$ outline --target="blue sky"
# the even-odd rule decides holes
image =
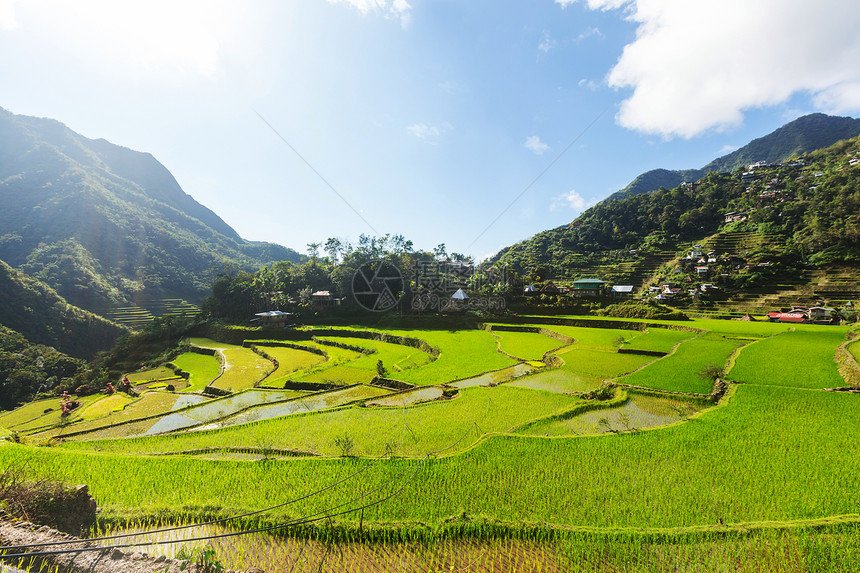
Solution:
[[[853,1],[741,0],[296,0],[285,2],[184,1],[0,0],[0,105],[14,113],[56,118],[84,135],[154,154],[175,176],[185,191],[220,215],[246,239],[273,241],[305,252],[307,244],[334,236],[356,242],[360,233],[401,233],[425,250],[443,242],[452,250],[481,258],[537,232],[568,223],[584,209],[621,188],[641,172],[658,167],[676,169],[697,167],[814,110],[847,116],[860,113],[860,20]]]

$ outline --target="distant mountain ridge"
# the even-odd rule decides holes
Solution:
[[[500,250],[489,262],[502,265],[533,283],[548,279],[563,280],[595,276],[624,284],[641,284],[682,250],[720,234],[739,233],[749,238],[743,254],[756,263],[778,263],[788,274],[780,279],[798,281],[804,268],[825,271],[836,264],[856,268],[860,252],[860,135],[796,156],[799,161],[773,161],[792,146],[768,155],[760,144],[744,150],[771,160],[749,173],[746,168],[750,155],[740,153],[733,159],[744,167],[728,173],[715,170],[688,184],[604,200],[586,210],[571,223],[543,231],[526,240]],[[742,285],[725,285],[739,290],[759,283],[751,279]],[[815,141],[814,137],[797,134],[796,141]],[[818,127],[831,123],[813,120],[812,125]]]
[[[654,169],[637,176],[626,188],[611,195],[608,200],[618,199],[656,190],[661,187],[671,189],[685,182],[695,182],[710,172],[731,172],[738,168],[762,161],[769,163],[782,162],[817,149],[825,148],[839,141],[860,135],[860,120],[848,117],[836,117],[818,113],[801,117],[783,126],[763,137],[755,139],[738,150],[716,159],[700,169],[674,170]]]
[[[69,302],[90,310],[113,304],[131,303],[138,298],[179,297],[197,301],[209,292],[212,274],[226,265],[251,271],[278,260],[300,261],[301,254],[279,245],[245,241],[220,217],[185,193],[170,172],[149,153],[137,152],[100,139],[88,139],[55,120],[16,115],[0,108],[0,240],[0,259],[47,283]]]

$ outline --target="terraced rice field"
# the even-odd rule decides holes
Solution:
[[[262,348],[286,368],[269,379],[332,385],[291,390],[253,388],[274,365],[248,349],[205,340],[191,341],[224,354],[233,394],[218,398],[200,393],[219,372],[215,357],[188,353],[173,362],[190,376],[185,392],[143,389],[142,397],[94,395],[62,425],[55,400],[30,404],[0,416],[4,433],[16,432],[23,444],[0,442],[0,465],[25,467],[35,475],[53,475],[72,483],[88,483],[103,510],[101,520],[134,518],[186,522],[289,503],[263,513],[259,521],[234,523],[238,529],[300,518],[318,520],[280,541],[257,537],[217,548],[231,568],[258,564],[297,570],[387,571],[405,565],[421,570],[632,571],[844,571],[860,565],[860,519],[856,519],[860,466],[855,444],[860,415],[860,395],[822,390],[845,385],[833,358],[848,328],[699,320],[641,328],[589,328],[567,324],[539,326],[556,335],[507,330],[387,331],[389,335],[419,338],[436,352],[355,336],[335,336],[299,343],[326,352],[326,357],[300,349]],[[712,380],[699,375],[709,365],[728,369],[729,390],[718,404],[691,396],[712,391]],[[418,387],[404,390],[368,385],[381,359],[390,377]],[[609,382],[646,387],[648,392],[614,388],[597,400],[590,392]],[[133,374],[138,382],[166,373],[160,370]],[[617,348],[670,354],[665,356],[619,353]],[[45,449],[32,446],[62,435],[65,440]],[[153,484],[169,484],[153,496]],[[556,336],[574,339],[564,346]]]

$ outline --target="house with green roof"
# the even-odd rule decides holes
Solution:
[[[589,279],[580,279],[573,282],[573,293],[580,296],[602,296],[606,283],[599,279],[591,278]]]

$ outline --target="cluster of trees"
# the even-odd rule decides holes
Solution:
[[[31,343],[19,333],[0,324],[0,410],[10,409],[21,403],[32,399],[37,393],[49,391],[61,384],[68,383],[85,368],[86,361],[71,357],[47,346]]]
[[[456,290],[452,285],[461,284],[469,289],[473,295],[509,293],[516,278],[476,264],[472,259],[460,253],[448,253],[445,245],[441,244],[431,251],[417,250],[411,241],[400,235],[387,235],[380,237],[361,235],[357,244],[335,238],[308,245],[309,258],[301,263],[282,261],[267,266],[254,273],[247,272],[231,267],[224,268],[214,281],[211,295],[204,300],[201,308],[206,317],[240,322],[247,321],[254,313],[270,310],[284,310],[306,315],[313,312],[311,294],[317,291],[329,291],[333,297],[343,299],[336,311],[349,312],[356,308],[351,298],[353,278],[362,266],[372,261],[385,261],[398,269],[403,279],[403,292],[398,294],[416,295],[429,288],[420,279],[422,270],[432,266],[432,272],[439,272],[438,282],[447,286],[446,292]],[[403,304],[408,308],[409,296],[403,298]],[[467,268],[465,280],[459,271]]]
[[[125,329],[98,316],[71,305],[44,283],[18,271],[0,260],[0,324],[19,332],[32,342],[56,348],[62,352],[81,358],[90,358],[98,352],[111,348],[117,338]]]

